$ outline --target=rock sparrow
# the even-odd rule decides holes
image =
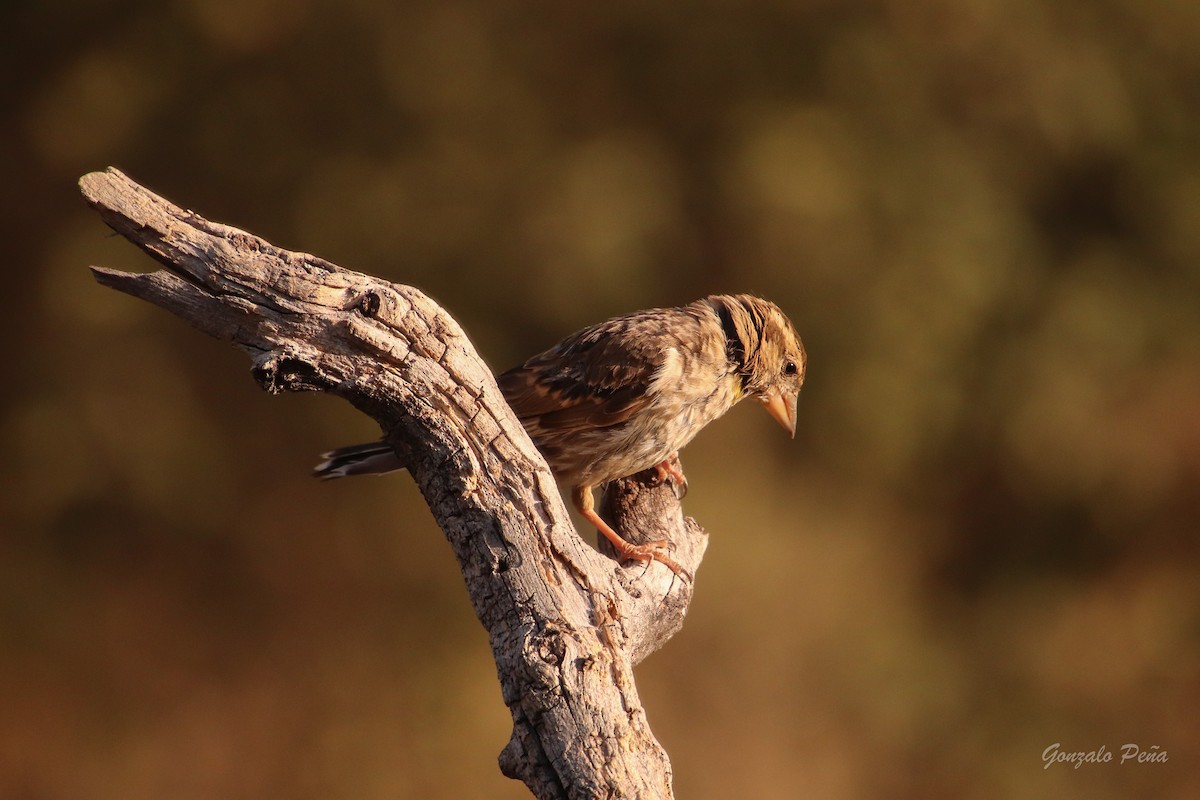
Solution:
[[[677,454],[699,431],[745,397],[755,398],[794,437],[797,397],[805,375],[806,354],[793,325],[774,303],[746,294],[711,296],[682,307],[643,310],[583,329],[498,377],[499,387],[557,478],[572,487],[572,499],[578,511],[608,539],[621,557],[645,561],[659,560],[678,574],[680,567],[663,552],[666,542],[630,545],[595,512],[593,487],[655,467],[661,479],[669,476],[680,491],[687,486],[677,462]],[[331,450],[313,472],[322,479],[392,471],[402,466],[387,443],[376,442]]]

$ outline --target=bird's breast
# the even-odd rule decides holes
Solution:
[[[727,412],[739,400],[740,380],[734,375],[723,375],[716,380],[704,381],[684,370],[672,386],[657,385],[651,402],[641,412],[619,426],[572,431],[570,443],[562,442],[564,446],[555,448],[561,457],[550,458],[551,466],[560,479],[576,485],[595,485],[637,473],[661,462],[684,447],[708,424]]]

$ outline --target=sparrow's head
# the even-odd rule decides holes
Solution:
[[[726,337],[727,354],[742,378],[742,392],[762,402],[766,410],[794,437],[795,432],[797,398],[805,376],[806,356],[802,343],[792,323],[774,303],[753,295],[712,295],[704,301],[717,313]]]

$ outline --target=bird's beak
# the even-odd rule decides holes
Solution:
[[[762,402],[767,412],[794,437],[796,424],[798,393],[785,393],[773,392],[762,397]]]

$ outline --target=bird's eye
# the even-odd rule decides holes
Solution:
[[[790,360],[785,363],[784,369],[784,374],[791,376],[797,374],[798,370],[797,366],[795,362]]]

